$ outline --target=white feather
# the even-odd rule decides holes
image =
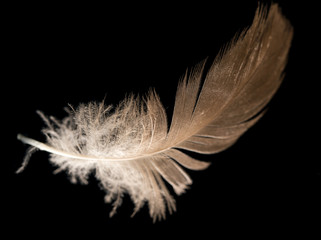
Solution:
[[[43,131],[47,138],[47,144],[19,135],[18,139],[32,146],[18,172],[26,166],[32,150],[39,149],[50,153],[50,161],[58,167],[57,171],[67,171],[73,181],[87,182],[88,175],[93,172],[106,192],[105,202],[113,202],[114,207],[111,213],[113,216],[124,194],[128,193],[135,205],[134,215],[145,203],[148,203],[151,217],[155,220],[165,218],[166,208],[171,214],[175,209],[175,201],[166,187],[164,180],[170,184],[178,195],[184,192],[192,181],[181,166],[195,170],[205,169],[209,163],[196,160],[183,153],[180,149],[207,154],[213,154],[229,147],[250,127],[262,116],[261,110],[269,101],[281,83],[283,70],[286,63],[287,55],[292,37],[292,28],[281,14],[276,4],[272,4],[268,13],[266,9],[258,10],[250,28],[242,33],[224,52],[217,57],[208,72],[202,85],[201,80],[205,62],[198,64],[180,83],[177,91],[174,110],[170,128],[168,129],[166,113],[156,93],[151,91],[145,99],[136,98],[132,95],[119,104],[115,109],[102,103],[81,104],[77,109],[69,112],[67,117],[60,121],[53,118],[49,119],[39,112],[47,126]]]

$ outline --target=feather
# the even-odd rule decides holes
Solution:
[[[283,73],[292,37],[292,28],[289,22],[283,17],[277,4],[272,4],[269,9],[262,7],[258,8],[251,26],[236,38],[218,55],[204,77],[205,61],[201,62],[185,75],[178,86],[171,123],[168,128],[166,112],[158,96],[154,91],[150,91],[144,99],[131,95],[114,108],[103,103],[92,102],[78,106],[76,110],[72,109],[67,112],[68,116],[61,121],[38,112],[48,126],[42,130],[46,137],[47,143],[42,143],[19,134],[18,139],[32,147],[27,153],[19,173],[24,169],[33,151],[39,149],[50,153],[50,161],[57,166],[57,171],[67,171],[72,181],[86,183],[89,174],[93,172],[106,192],[105,201],[114,205],[110,215],[114,215],[121,202],[124,194],[129,194],[135,205],[134,214],[147,202],[151,218],[155,220],[165,218],[166,210],[171,213],[176,209],[175,200],[165,185],[165,181],[171,185],[177,195],[184,193],[192,181],[183,168],[202,170],[208,167],[210,163],[197,160],[182,151],[183,150],[205,154],[213,154],[224,150],[234,144],[241,135],[256,122],[264,113],[263,109],[275,93],[283,79]]]

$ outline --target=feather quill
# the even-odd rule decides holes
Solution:
[[[146,202],[149,206],[150,216],[155,220],[165,218],[166,208],[171,214],[175,209],[175,201],[166,186],[164,180],[172,186],[176,194],[182,194],[192,182],[182,167],[194,170],[202,170],[208,167],[210,163],[197,160],[182,152],[182,149],[203,154],[213,154],[224,150],[230,146],[263,115],[262,110],[275,93],[283,79],[283,73],[292,37],[292,28],[289,22],[283,17],[277,4],[272,4],[269,9],[260,6],[257,10],[251,27],[244,31],[217,56],[207,73],[203,84],[201,84],[205,61],[195,66],[190,73],[185,75],[179,85],[177,91],[171,124],[168,129],[166,113],[157,94],[153,90],[143,99],[131,95],[122,102],[115,109],[102,103],[81,104],[77,109],[68,111],[68,116],[61,121],[38,112],[48,126],[42,130],[48,140],[45,144],[19,134],[18,139],[32,146],[27,153],[19,173],[24,169],[33,151],[39,149],[50,153],[50,161],[57,166],[57,171],[67,171],[73,182],[87,183],[88,175],[93,172],[106,192],[105,202],[113,202],[113,209],[109,215],[115,214],[117,207],[121,204],[123,195],[128,193],[135,205],[133,216]]]

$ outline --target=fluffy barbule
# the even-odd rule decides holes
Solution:
[[[149,156],[159,149],[154,147],[163,145],[167,132],[167,123],[165,111],[157,95],[151,91],[147,98],[143,100],[131,96],[114,108],[93,102],[86,104],[81,104],[76,110],[68,111],[68,116],[60,122],[51,117],[51,121],[42,114],[41,115],[47,124],[47,128],[43,129],[43,133],[47,136],[47,144],[56,149],[76,155],[87,156],[91,159],[84,159],[70,158],[56,154],[51,154],[50,160],[58,167],[57,171],[66,170],[74,183],[78,180],[86,184],[89,173],[94,172],[107,194],[105,198],[106,202],[115,201],[111,216],[115,213],[116,208],[121,204],[121,200],[124,193],[129,193],[136,207],[134,213],[146,202],[148,202],[151,216],[155,218],[165,217],[166,204],[170,212],[176,208],[174,200],[167,190],[157,169],[164,167],[163,160],[171,161],[165,154],[161,153],[157,156]],[[181,169],[180,183],[176,192],[181,193],[191,182],[187,175]],[[177,169],[176,174],[180,171],[180,167],[173,162]]]

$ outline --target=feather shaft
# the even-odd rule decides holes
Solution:
[[[148,154],[131,157],[123,158],[101,158],[90,156],[86,156],[78,154],[73,154],[62,151],[52,147],[48,145],[33,139],[26,137],[22,134],[18,134],[16,138],[26,144],[28,144],[40,150],[44,151],[64,157],[70,158],[73,159],[91,161],[106,161],[115,162],[120,161],[118,162],[126,161],[135,160],[143,158],[147,158],[153,156],[157,154],[162,154],[160,153],[165,152],[170,149],[165,149],[160,151]]]

